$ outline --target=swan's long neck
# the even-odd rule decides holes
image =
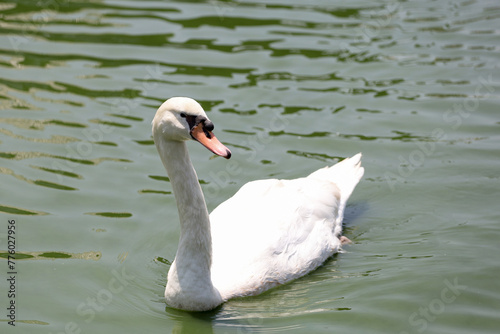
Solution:
[[[211,237],[209,217],[204,198],[196,173],[190,160],[186,146],[184,142],[169,142],[166,146],[168,156],[163,159],[164,164],[167,170],[177,203],[181,227],[179,247],[176,257],[180,261],[179,257],[186,255],[195,255],[195,258],[202,268],[209,270],[211,263]],[[185,254],[193,252],[196,254]],[[189,259],[192,263],[193,258]]]
[[[181,230],[178,249],[175,260],[170,269],[165,294],[167,301],[171,306],[183,309],[210,309],[220,304],[220,296],[217,290],[212,285],[210,270],[212,257],[212,245],[209,215],[207,209],[204,197],[195,171],[190,160],[185,142],[161,140],[158,144],[158,151],[169,176],[176,200],[179,214]]]

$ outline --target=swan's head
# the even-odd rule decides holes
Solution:
[[[154,140],[157,145],[161,139],[172,141],[182,141],[194,139],[199,142],[213,153],[228,159],[230,158],[231,154],[230,150],[221,143],[212,133],[214,126],[207,116],[200,104],[193,99],[186,97],[172,97],[164,102],[157,111],[152,123],[153,127],[153,136]]]

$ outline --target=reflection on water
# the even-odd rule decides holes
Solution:
[[[53,259],[51,260],[58,259],[73,259],[94,260],[96,261],[100,259],[102,255],[101,252],[94,252],[90,252],[78,253],[56,252],[16,252],[15,257],[16,260],[40,260]],[[8,259],[8,253],[4,253],[0,252],[0,258]]]
[[[88,2],[62,1],[8,1],[0,4],[0,144],[1,216],[16,218],[20,227],[18,259],[50,259],[58,261],[23,261],[24,313],[30,328],[61,332],[72,319],[82,331],[118,331],[125,327],[155,331],[235,333],[284,331],[293,332],[414,332],[420,329],[407,320],[415,311],[436,299],[430,286],[459,276],[470,289],[427,324],[427,332],[471,332],[469,314],[486,329],[499,327],[491,309],[499,300],[494,288],[497,264],[489,255],[496,251],[498,215],[490,209],[496,207],[498,171],[498,58],[500,7],[486,1],[461,2],[437,5],[433,2],[369,2],[341,3],[286,1],[97,1]],[[150,134],[153,113],[166,98],[177,95],[195,97],[214,123],[217,137],[232,149],[234,169],[195,145],[188,146],[210,209],[232,195],[242,185],[254,179],[299,177],[362,151],[367,175],[355,192],[348,208],[358,213],[347,221],[346,232],[355,244],[312,275],[259,297],[232,301],[209,314],[189,314],[165,308],[162,297],[168,268],[175,254],[179,231],[174,196]],[[76,311],[79,304],[95,296],[108,284],[110,268],[125,261],[137,279],[86,322]],[[50,313],[39,291],[55,296]],[[100,260],[81,262],[70,259]]]

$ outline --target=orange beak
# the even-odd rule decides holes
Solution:
[[[229,149],[225,146],[214,136],[212,132],[205,129],[202,122],[192,128],[191,132],[191,136],[212,152],[217,155],[221,156],[227,159],[231,158],[231,153]]]

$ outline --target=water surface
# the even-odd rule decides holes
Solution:
[[[8,1],[0,4],[0,218],[1,256],[6,258],[8,220],[16,220],[17,320],[15,329],[25,333],[138,333],[254,333],[497,333],[499,326],[500,292],[499,227],[499,83],[500,7],[493,1],[432,2],[350,1],[270,1],[130,1],[54,2]],[[162,301],[167,272],[175,254],[179,232],[175,199],[151,137],[151,121],[158,106],[170,96],[191,96],[201,102],[215,126],[216,136],[232,150],[231,167],[195,143],[188,145],[210,210],[250,180],[269,178],[295,178],[363,151],[366,174],[348,203],[345,233],[354,243],[310,275],[256,297],[232,300],[211,313],[193,314],[172,310]],[[8,282],[2,278],[0,286],[2,309],[8,307]],[[7,276],[7,261],[1,261],[0,272]]]

